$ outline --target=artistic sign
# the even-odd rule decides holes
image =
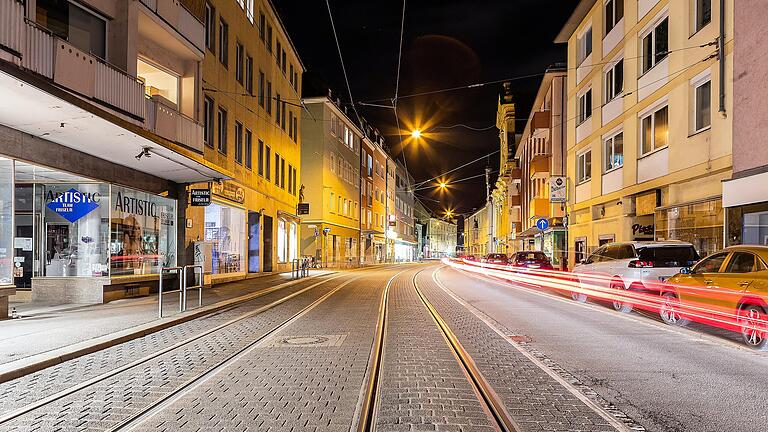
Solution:
[[[190,202],[191,206],[209,206],[211,203],[211,189],[190,189]]]
[[[99,207],[98,201],[98,193],[88,194],[84,194],[73,188],[72,188],[52,199],[46,206],[50,210],[72,223],[73,223],[87,215]]]

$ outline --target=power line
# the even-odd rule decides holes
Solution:
[[[439,178],[470,165],[479,161],[485,158],[500,152],[500,150],[496,150],[471,161],[431,178],[421,182],[415,183],[411,188],[417,188],[423,185]]]
[[[463,124],[453,124],[455,125],[445,126],[434,126],[433,129],[451,129],[459,127],[462,127],[470,130],[477,131],[484,131],[496,128],[496,124],[486,127],[482,128],[478,128]]]
[[[334,22],[330,5],[329,0],[326,0],[327,7],[331,24],[334,37],[342,68],[343,73],[345,80],[351,104],[359,123],[361,124],[363,123],[356,109],[356,105],[352,96],[351,87],[349,82],[348,77],[339,42]]]

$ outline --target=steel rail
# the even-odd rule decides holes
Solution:
[[[134,368],[159,357],[235,324],[240,321],[262,313],[310,290],[318,286],[345,276],[345,274],[339,274],[330,278],[324,279],[252,311],[248,312],[210,329],[158,351],[119,367],[60,391],[27,405],[14,410],[0,416],[0,426],[16,418],[68,396],[126,371]],[[290,286],[278,286],[261,291],[258,296],[254,296],[253,299],[261,297],[282,289],[288,288]],[[242,306],[238,304],[221,311],[211,313],[216,314]]]
[[[107,431],[114,432],[124,430],[130,430],[157,414],[206,381],[242,358],[256,348],[259,344],[294,322],[329,298],[338,291],[347,285],[363,277],[357,276],[343,282],[287,319],[276,325],[266,332],[243,347],[239,349],[205,371],[192,378],[166,395],[150,404],[137,413]],[[307,288],[299,292],[311,289]],[[299,295],[295,293],[290,296]]]
[[[431,315],[461,365],[476,393],[480,395],[481,401],[490,413],[498,428],[505,432],[518,432],[522,430],[516,423],[506,409],[503,402],[490,384],[483,376],[473,359],[462,345],[456,336],[436,309],[428,300],[419,287],[417,280],[418,275],[428,269],[422,269],[413,276],[413,285],[418,296]]]
[[[370,432],[374,430],[375,426],[376,412],[378,407],[377,400],[378,390],[380,383],[380,372],[383,355],[383,347],[387,332],[386,328],[388,312],[388,303],[389,291],[393,281],[398,276],[409,269],[398,272],[387,281],[380,303],[376,330],[367,373],[368,377],[368,381],[364,384],[364,390],[363,403],[358,421],[357,432]]]

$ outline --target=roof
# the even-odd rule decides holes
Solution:
[[[570,38],[579,26],[596,2],[596,0],[581,0],[576,7],[574,11],[568,19],[554,41],[556,43],[567,43]]]

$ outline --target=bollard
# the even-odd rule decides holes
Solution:
[[[202,265],[187,265],[183,267],[183,298],[182,302],[183,306],[182,311],[187,311],[187,290],[194,289],[198,290],[198,308],[202,306],[202,292],[204,285],[204,270]],[[194,270],[199,269],[199,273],[200,279],[198,283],[190,287],[187,282],[188,269],[192,269],[193,277],[198,273]]]
[[[177,272],[177,275],[182,269],[182,267],[163,267],[160,269],[159,278],[158,305],[158,318],[162,318],[163,314],[163,306],[162,302],[163,298],[163,278],[164,274],[168,273]],[[181,277],[178,284],[180,284],[179,291],[179,312],[183,312],[183,287]]]

